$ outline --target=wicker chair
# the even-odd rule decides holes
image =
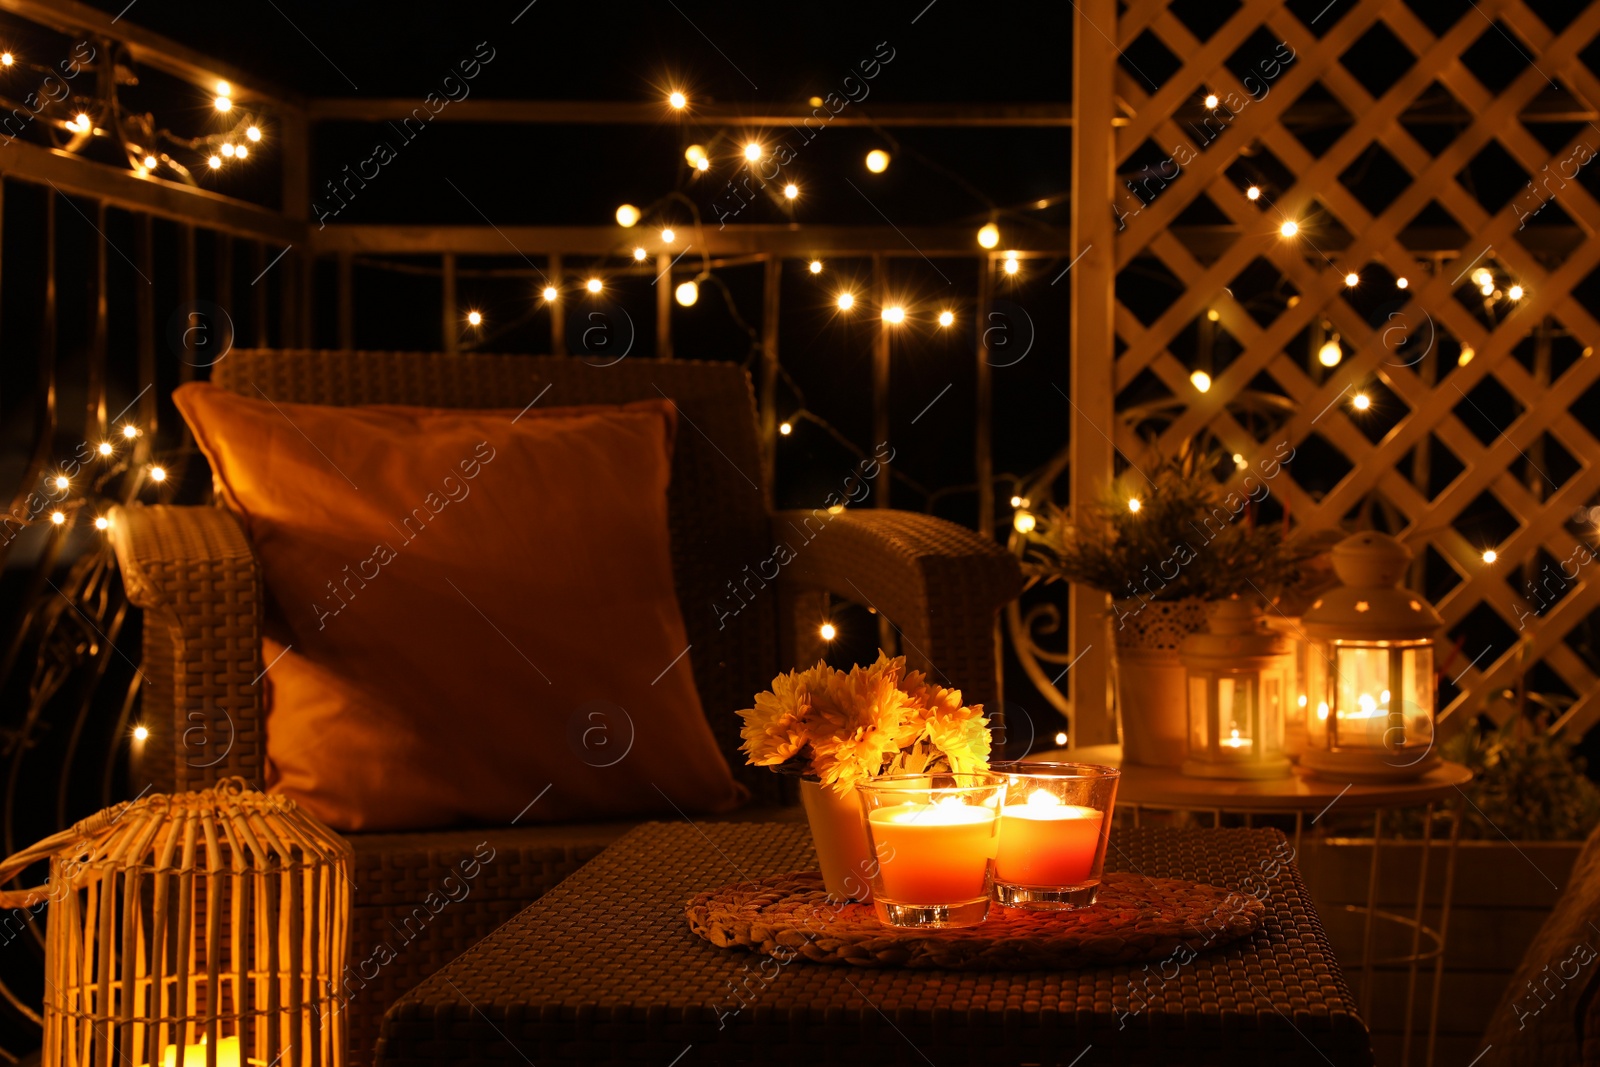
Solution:
[[[995,613],[1022,587],[1017,564],[1002,548],[962,528],[922,514],[873,510],[773,512],[768,505],[749,377],[736,364],[633,360],[602,368],[572,358],[258,350],[233,352],[213,370],[213,381],[236,392],[278,401],[347,405],[376,403],[520,410],[535,399],[547,406],[670,398],[681,410],[669,503],[676,585],[692,646],[691,665],[706,713],[726,757],[767,813],[788,800],[781,778],[742,765],[735,711],[768,684],[777,670],[817,657],[817,600],[824,593],[873,607],[896,626],[910,665],[952,680],[973,700],[998,707]],[[251,548],[233,517],[220,507],[149,506],[124,509],[113,515],[114,544],[130,599],[144,610],[144,777],[159,791],[203,788],[230,774],[261,782],[265,749],[261,694],[263,585]],[[556,884],[630,827],[624,823],[350,835],[356,852],[350,1019],[352,1063],[368,1062],[384,1009],[403,993]],[[493,849],[464,898],[432,911],[423,903],[463,861]],[[768,590],[756,570],[779,542],[809,541]],[[842,498],[848,470],[838,472]]]

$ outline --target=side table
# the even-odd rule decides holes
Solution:
[[[1381,964],[1409,964],[1401,1067],[1409,1067],[1419,965],[1431,959],[1434,969],[1424,1065],[1433,1066],[1442,977],[1464,800],[1461,788],[1473,779],[1470,768],[1444,760],[1420,778],[1397,782],[1341,782],[1321,779],[1298,770],[1285,778],[1254,780],[1209,779],[1187,776],[1175,768],[1123,765],[1121,747],[1115,744],[1036,752],[1025,758],[1031,761],[1068,761],[1116,766],[1123,770],[1117,797],[1118,811],[1131,811],[1135,826],[1141,825],[1144,810],[1212,813],[1218,826],[1223,814],[1244,815],[1249,826],[1255,815],[1293,815],[1295,852],[1298,856],[1307,815],[1312,826],[1337,805],[1342,811],[1372,814],[1373,842],[1365,907],[1347,906],[1364,914],[1359,1005],[1363,1018],[1370,1019],[1374,968]],[[1380,856],[1385,814],[1408,806],[1427,808],[1414,914],[1407,916],[1378,907]],[[1434,811],[1446,803],[1452,819],[1437,930],[1423,924]],[[1375,919],[1396,922],[1412,928],[1411,952],[1404,956],[1373,960]]]

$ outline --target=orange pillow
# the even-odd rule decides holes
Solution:
[[[501,411],[303,405],[240,396],[208,384],[187,384],[173,394],[263,566],[266,590],[267,783],[338,829],[415,829],[472,822],[586,821],[657,813],[726,811],[744,799],[705,721],[686,652],[689,644],[673,585],[667,518],[667,492],[676,411],[664,399],[626,405]]]

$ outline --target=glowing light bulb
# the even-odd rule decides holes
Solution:
[[[633,205],[625,203],[616,209],[615,216],[617,223],[624,228],[630,228],[637,224],[641,216],[639,209]]]
[[[1058,747],[1063,747],[1067,745],[1069,740],[1068,734],[1064,732],[1058,732],[1055,736],[1055,742]]]
[[[1403,277],[1398,277],[1395,282],[1396,287],[1403,290],[1408,288],[1409,283],[1407,278]]]
[[[220,154],[227,158],[231,158],[235,156],[235,146],[230,143],[224,143],[220,149]]]
[[[785,421],[778,426],[779,433],[786,436],[792,434],[793,427],[790,422]]]
[[[899,324],[905,321],[905,309],[900,306],[891,306],[884,309],[882,313],[883,320],[892,324]]]
[[[56,511],[51,513],[50,519],[53,524],[57,525],[61,525],[65,523],[66,517],[64,513],[60,511]]]
[[[1524,290],[1522,286],[1518,285],[1512,285],[1506,292],[1507,297],[1513,301],[1518,301],[1522,299],[1524,294]]]
[[[123,436],[130,439],[137,436],[139,432],[135,426],[131,424],[128,424],[123,427]]]
[[[671,107],[676,110],[683,110],[687,105],[687,97],[682,91],[674,91],[669,94],[668,102]]]
[[[1483,562],[1487,564],[1492,564],[1497,561],[1498,556],[1497,552],[1493,549],[1485,550],[1482,556]]]
[[[601,292],[603,288],[603,282],[598,278],[589,278],[585,284],[587,291],[593,294],[597,294]]]
[[[1331,368],[1336,366],[1342,361],[1342,349],[1337,341],[1330,339],[1319,348],[1318,355],[1318,360],[1321,365]]]
[[[980,246],[986,249],[992,249],[998,246],[1000,239],[1000,233],[998,227],[993,223],[987,223],[977,231],[977,241]]]
[[[249,150],[247,146],[243,145],[238,145],[235,150],[235,154],[238,159],[243,159],[247,157]]]
[[[1218,96],[1215,93],[1206,95],[1203,101],[1205,108],[1209,109],[1213,109],[1217,107],[1220,101]]]
[[[1371,401],[1367,394],[1361,393],[1356,393],[1352,399],[1352,406],[1358,410],[1363,411],[1368,410],[1371,405]]]
[[[693,279],[677,285],[675,292],[675,298],[680,305],[687,307],[692,306],[697,302],[699,294],[698,284]]]
[[[151,155],[146,155],[143,160],[143,166],[148,170],[153,170],[158,166],[159,162],[155,156]]]
[[[229,97],[225,96],[217,96],[214,100],[214,106],[217,111],[225,113],[232,109],[233,103]]]
[[[812,260],[808,265],[809,272],[813,274],[820,274],[823,269],[823,263],[819,260]]]
[[[1142,508],[1142,502],[1139,498],[1135,497],[1128,500],[1128,508],[1131,513],[1138,513]]]
[[[954,321],[954,313],[948,310],[940,312],[937,319],[938,323],[941,327],[948,327],[952,325]]]
[[[686,162],[692,166],[697,166],[703,160],[707,159],[706,151],[703,145],[699,144],[691,144],[685,150],[685,156]]]
[[[710,164],[709,159],[705,158],[700,158],[695,164],[696,170],[703,172],[709,170]]]
[[[669,245],[675,242],[676,236],[675,231],[670,228],[663,228],[660,232],[660,238],[662,242]]]
[[[1022,497],[1014,494],[1010,499],[1010,505],[1014,508],[1016,508],[1024,506],[1024,501]]]
[[[258,142],[262,139],[262,134],[258,126],[252,125],[246,129],[246,137],[253,142]]]
[[[480,312],[476,310],[470,310],[467,315],[467,322],[472,326],[476,327],[482,324],[483,318]]]
[[[837,633],[835,626],[830,623],[823,623],[819,629],[819,634],[824,641],[830,641],[834,639]]]
[[[1203,393],[1208,392],[1212,384],[1212,378],[1208,373],[1202,370],[1196,370],[1191,373],[1190,378],[1191,383],[1199,392]]]
[[[159,466],[153,466],[150,470],[150,476],[152,481],[159,482],[166,481],[167,473],[163,467]]]
[[[648,255],[647,251],[642,247],[635,247],[632,254],[635,261],[644,261]]]
[[[1215,308],[1207,310],[1206,319],[1210,322],[1216,322],[1220,320],[1220,312]]]
[[[1480,285],[1480,294],[1486,297],[1492,297],[1495,291],[1495,287],[1492,281],[1486,281]]]
[[[1234,453],[1232,457],[1237,469],[1244,469],[1248,466],[1248,462],[1242,454],[1238,453]]]
[[[1013,527],[1019,533],[1026,534],[1032,532],[1036,527],[1037,523],[1036,516],[1028,510],[1017,510],[1013,518]]]
[[[867,169],[873,173],[883,173],[887,168],[890,161],[890,154],[880,149],[873,149],[867,155],[865,161]]]
[[[749,142],[744,147],[743,151],[744,157],[747,161],[754,162],[759,161],[763,155],[763,147],[757,142]]]
[[[1308,704],[1308,698],[1306,694],[1300,694],[1298,698],[1298,707],[1306,707]]]
[[[1319,702],[1317,709],[1317,715],[1319,720],[1327,720],[1329,713],[1329,708],[1327,702]]]
[[[558,288],[552,286],[546,286],[542,291],[543,299],[548,302],[552,302],[556,300],[559,294]]]
[[[113,452],[113,447],[110,441],[104,441],[98,447],[98,453],[103,456],[110,456]]]
[[[1344,280],[1346,287],[1354,287],[1358,285],[1360,281],[1359,275],[1356,272],[1346,273]]]
[[[1299,232],[1299,224],[1293,220],[1287,220],[1281,224],[1279,231],[1282,236],[1286,238],[1293,237]]]
[[[138,725],[133,728],[132,734],[135,740],[144,741],[148,738],[149,734],[148,728],[142,725]]]
[[[1470,346],[1463,345],[1461,349],[1458,358],[1458,366],[1464,367],[1470,363],[1475,356],[1475,349]]]
[[[1471,277],[1472,283],[1482,288],[1486,286],[1492,289],[1493,285],[1493,275],[1491,271],[1486,268],[1481,267],[1473,271]]]
[[[783,192],[786,199],[792,200],[797,198],[799,194],[799,186],[793,183],[785,184]]]
[[[14,65],[15,61],[14,55],[10,52],[0,53],[0,66],[4,66],[8,67]]]
[[[1019,269],[1019,261],[1013,256],[1005,259],[1003,265],[1004,273],[1011,274],[1016,274]]]
[[[78,112],[68,124],[69,128],[82,132],[88,131],[91,126],[91,121],[88,115],[83,112]]]
[[[109,528],[110,524],[109,519],[103,516],[95,518],[94,524],[96,528],[103,531]]]
[[[58,490],[67,490],[70,486],[70,481],[68,477],[64,475],[58,475],[53,479],[53,483]]]
[[[854,296],[849,292],[843,292],[838,295],[836,301],[837,307],[841,310],[848,310],[852,308],[855,300]]]
[[[1258,200],[1261,195],[1261,191],[1258,186],[1252,185],[1247,188],[1246,193],[1247,199],[1254,201]]]
[[[226,81],[218,81],[214,88],[217,95],[224,96],[231,96],[231,85]]]
[[[213,154],[208,159],[208,165],[213,169],[219,169],[222,165],[222,160],[220,156]]]

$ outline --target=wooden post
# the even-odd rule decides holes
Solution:
[[[442,257],[443,288],[442,307],[442,347],[444,352],[451,354],[459,354],[459,342],[460,328],[457,309],[457,271],[455,254],[446,252]]]
[[[551,337],[551,355],[559,356],[566,355],[563,302],[566,296],[561,292],[563,264],[561,254],[553,253],[548,256],[548,284],[558,290],[557,299],[547,304],[550,315]]]
[[[890,438],[890,325],[881,318],[881,311],[889,299],[886,260],[882,253],[874,253],[873,258],[873,289],[878,318],[873,344],[872,363],[873,437],[868,450],[874,453]],[[874,495],[875,507],[889,508],[892,477],[889,463],[884,460]]]
[[[1075,9],[1073,76],[1073,124],[1071,244],[1078,261],[1069,274],[1072,332],[1070,351],[1070,501],[1075,511],[1094,502],[1113,474],[1114,391],[1113,386],[1115,231],[1112,207],[1115,192],[1114,85],[1116,50],[1106,46],[1104,33],[1116,34],[1117,0],[1080,0]],[[1069,692],[1073,704],[1069,731],[1073,747],[1115,741],[1118,733],[1108,691],[1111,652],[1106,624],[1107,594],[1075,583],[1070,591],[1069,624],[1073,655],[1080,657],[1069,671]]]
[[[664,252],[657,256],[655,266],[658,276],[655,283],[656,294],[656,358],[665,359],[673,359],[673,347],[671,327],[671,310],[673,299],[673,281],[670,270],[673,258]]]
[[[337,256],[338,272],[338,345],[341,350],[353,350],[353,300],[352,255],[346,251]]]
[[[766,259],[764,266],[762,330],[762,346],[759,383],[760,426],[765,470],[763,481],[769,508],[774,506],[777,437],[776,394],[779,364],[779,331],[782,260],[774,255]]]

